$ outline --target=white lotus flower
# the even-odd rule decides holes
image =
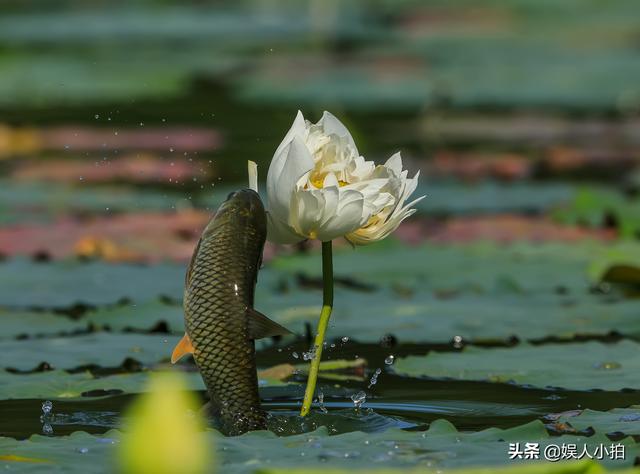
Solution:
[[[267,177],[268,239],[276,243],[295,243],[308,238],[328,241],[344,236],[355,244],[367,244],[384,238],[396,229],[401,221],[416,211],[410,207],[421,200],[423,196],[405,205],[405,201],[416,189],[419,173],[409,180],[403,170],[400,154],[396,153],[383,165],[376,165],[360,156],[353,139],[346,127],[330,113],[325,112],[318,124],[310,124],[299,111],[293,124],[276,151],[269,168]]]

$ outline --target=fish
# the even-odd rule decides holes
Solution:
[[[220,425],[221,431],[228,435],[238,435],[249,431],[267,429],[267,414],[261,407],[258,386],[255,355],[255,340],[267,337],[291,334],[289,330],[265,316],[254,308],[254,293],[266,238],[266,213],[259,195],[251,189],[242,189],[231,193],[205,228],[192,256],[185,278],[184,305],[185,334],[174,349],[171,360],[173,364],[185,355],[192,353],[210,398],[210,404]]]

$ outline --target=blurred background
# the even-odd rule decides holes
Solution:
[[[399,235],[409,240],[556,239],[636,237],[640,220],[638,201],[640,133],[640,8],[635,0],[608,2],[595,0],[543,1],[361,1],[317,0],[306,2],[272,0],[221,2],[152,0],[134,2],[10,0],[0,4],[0,253],[8,257],[17,254],[46,259],[78,254],[134,261],[187,258],[199,231],[228,189],[246,182],[246,159],[258,161],[263,179],[271,156],[299,108],[314,123],[328,109],[349,125],[365,158],[381,161],[400,149],[409,170],[422,170],[422,190],[430,196],[421,203],[421,215]]]

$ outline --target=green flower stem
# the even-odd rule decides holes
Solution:
[[[315,355],[312,359],[301,413],[303,417],[309,413],[314,395],[325,336],[333,306],[333,273],[332,250],[332,241],[322,243],[323,295],[323,303],[314,344],[311,352]]]

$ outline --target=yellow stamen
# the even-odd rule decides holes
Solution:
[[[311,175],[309,180],[313,186],[320,189],[323,188],[324,181],[326,177],[326,174],[322,175],[324,174],[316,173],[318,174],[313,174]],[[349,184],[347,181],[342,180],[338,180],[338,183],[340,187],[341,187],[345,186]]]
[[[322,188],[323,186],[324,179],[322,176],[318,175],[311,177],[310,182],[317,188]]]

